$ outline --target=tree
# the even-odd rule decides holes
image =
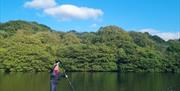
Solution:
[[[52,67],[55,60],[60,58],[63,62],[65,66],[68,71],[105,71],[136,72],[180,72],[180,39],[174,40],[165,41],[157,36],[153,36],[148,33],[132,32],[127,32],[121,28],[114,26],[110,26],[102,27],[96,32],[78,32],[73,30],[68,32],[55,31],[45,25],[39,24],[35,22],[30,22],[18,20],[19,21],[11,21],[4,23],[0,23],[0,69],[7,72],[12,71],[23,71],[21,72],[30,71],[48,71]]]
[[[80,40],[81,41],[75,34],[71,33],[68,33],[64,35],[63,38],[63,42],[67,45],[76,44],[80,44]]]

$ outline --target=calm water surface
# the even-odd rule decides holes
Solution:
[[[72,82],[73,86],[74,84],[75,91],[180,91],[180,74],[166,73],[122,73],[108,72],[90,73],[76,72],[74,73],[68,73],[69,77]],[[0,91],[50,91],[50,86],[49,73],[12,73],[8,74],[0,73]],[[72,91],[70,88],[66,79],[60,79],[58,85],[58,90],[56,91]]]

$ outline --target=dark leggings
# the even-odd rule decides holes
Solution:
[[[57,91],[57,79],[53,79],[51,80],[50,81],[50,91]]]

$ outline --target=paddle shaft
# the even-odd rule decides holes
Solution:
[[[64,74],[69,84],[72,90],[72,91],[76,91],[75,90],[71,82],[68,77],[66,77],[66,75],[67,75],[63,64],[59,59],[59,61],[61,65],[64,70],[63,69],[64,73]]]

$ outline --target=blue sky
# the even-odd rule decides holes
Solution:
[[[0,0],[0,22],[5,22],[11,20],[18,20],[18,19],[30,21],[35,21],[45,25],[49,26],[53,29],[60,31],[67,31],[73,29],[81,32],[88,31],[97,31],[99,27],[109,25],[116,25],[123,28],[128,31],[131,30],[145,32],[149,32],[152,34],[157,35],[161,37],[169,37],[167,39],[179,38],[180,26],[180,0]]]

